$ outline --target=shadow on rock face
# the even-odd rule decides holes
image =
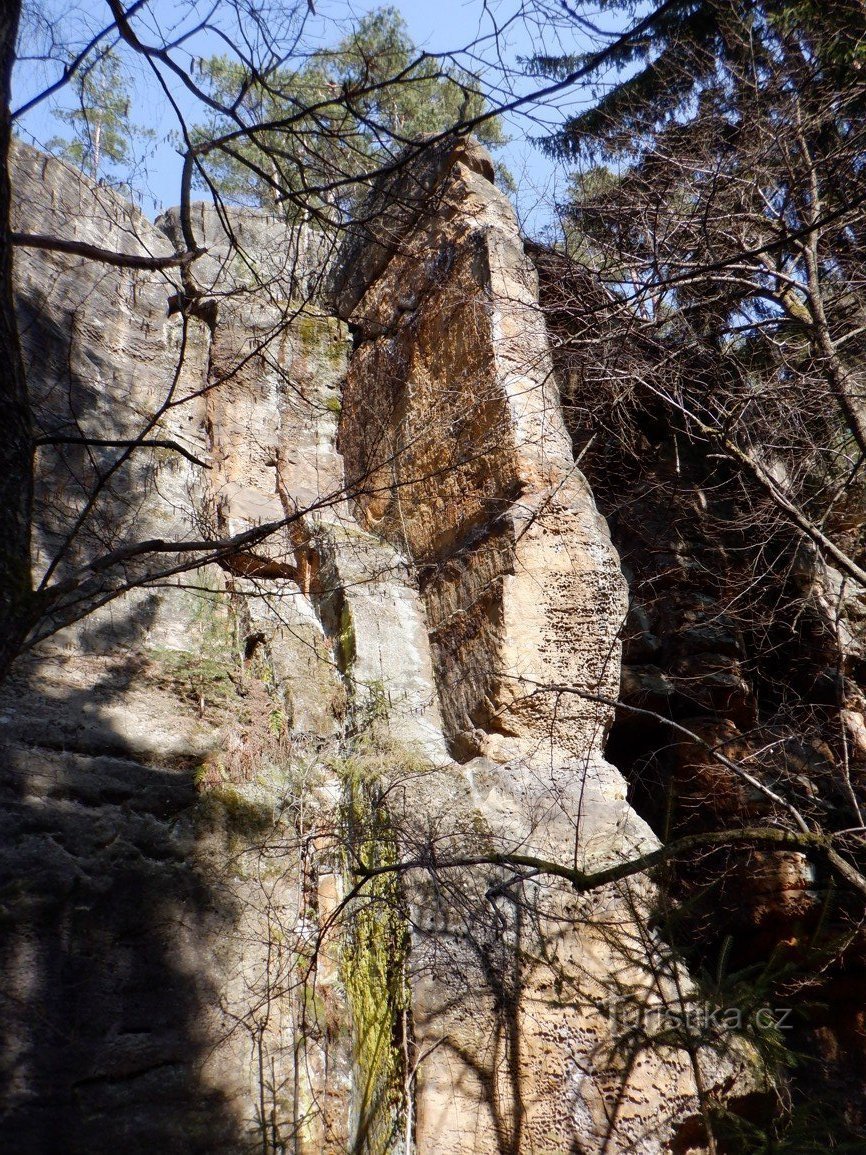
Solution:
[[[202,1066],[218,1040],[213,964],[217,941],[233,915],[196,862],[194,770],[177,757],[164,760],[131,748],[128,735],[110,731],[135,676],[135,658],[89,659],[80,653],[68,658],[65,677],[62,662],[33,659],[22,664],[0,697],[4,742],[0,756],[0,1039],[3,1078],[0,1105],[0,1148],[19,1153],[214,1152],[243,1150],[238,1124],[223,1092],[208,1084]]]

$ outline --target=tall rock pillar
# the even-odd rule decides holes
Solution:
[[[534,270],[526,257],[511,204],[494,187],[488,154],[472,141],[432,151],[372,196],[365,228],[345,255],[335,297],[356,338],[344,394],[339,443],[359,520],[413,559],[423,597],[446,737],[461,771],[462,789],[429,783],[415,806],[450,852],[508,851],[586,867],[618,860],[655,846],[653,835],[627,804],[624,780],[602,755],[612,710],[598,699],[616,699],[620,673],[619,631],[626,611],[626,588],[608,532],[575,461],[559,405]],[[687,1111],[695,1096],[694,1056],[640,1052],[623,1069],[602,1008],[621,994],[677,984],[658,944],[642,928],[648,888],[602,892],[587,903],[539,878],[516,878],[491,869],[461,878],[463,907],[449,906],[436,882],[416,883],[412,892],[417,1148],[424,1153],[656,1151],[670,1138],[672,1117]]]

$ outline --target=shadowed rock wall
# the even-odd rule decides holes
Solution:
[[[275,1149],[293,1132],[328,1152],[346,1150],[350,1073],[347,1047],[324,1028],[344,1002],[334,967],[322,966],[318,1011],[294,979],[315,893],[332,891],[333,863],[311,874],[294,852],[327,787],[320,750],[336,740],[345,695],[323,627],[296,582],[295,542],[282,534],[262,554],[282,577],[258,581],[244,576],[244,556],[133,590],[40,644],[20,661],[2,693],[4,1087],[0,1128],[4,1148],[21,1152],[232,1151]],[[199,307],[179,311],[177,272],[137,272],[71,256],[21,249],[16,260],[19,318],[37,429],[43,437],[74,440],[41,448],[37,456],[36,573],[64,578],[117,546],[153,538],[180,541],[237,531],[283,515],[282,492],[330,494],[334,484],[333,399],[342,371],[346,338],[337,323],[304,306],[297,253],[280,222],[254,213],[234,218],[232,242],[203,210],[195,221],[209,252],[199,268]],[[23,231],[71,237],[132,256],[167,256],[174,250],[167,236],[116,197],[60,163],[21,146],[16,149],[16,226]],[[157,440],[158,446],[84,445],[91,440]]]
[[[182,278],[23,249],[16,263],[23,337],[38,428],[55,443],[40,450],[36,573],[70,577],[107,550],[147,539],[217,539],[282,520],[266,541],[222,555],[218,565],[155,581],[130,568],[134,589],[34,647],[2,692],[4,1074],[1,1132],[20,1151],[307,1151],[458,1155],[685,1151],[703,1093],[729,1095],[753,1086],[746,1051],[645,1047],[612,1031],[608,1002],[690,1005],[692,985],[646,923],[654,894],[643,879],[580,899],[541,875],[449,861],[511,851],[592,868],[657,844],[626,801],[624,780],[603,754],[612,709],[584,695],[616,698],[626,594],[616,552],[573,455],[561,415],[535,283],[509,204],[492,186],[490,157],[471,142],[431,153],[374,194],[367,223],[338,260],[332,306],[317,292],[330,244],[263,214],[193,211],[193,228],[207,251]],[[179,232],[174,212],[154,225],[65,166],[22,147],[17,150],[18,229],[77,237],[130,255],[169,255]],[[393,864],[398,854],[417,867],[341,907],[363,863]],[[161,445],[121,447],[143,435]]]

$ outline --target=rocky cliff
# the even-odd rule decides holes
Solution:
[[[705,1151],[707,1111],[756,1103],[773,1082],[741,1033],[651,1032],[665,1011],[681,1024],[702,1002],[682,957],[659,930],[659,891],[643,874],[579,894],[554,868],[596,871],[656,848],[662,829],[652,804],[634,810],[624,774],[606,758],[612,728],[619,766],[632,770],[648,737],[615,714],[626,637],[627,691],[644,703],[656,682],[670,695],[696,676],[716,720],[737,716],[739,643],[697,595],[676,602],[677,635],[706,640],[726,660],[701,673],[698,644],[659,660],[660,608],[628,593],[619,555],[572,449],[534,269],[484,151],[470,142],[432,153],[373,193],[363,227],[334,246],[263,214],[195,208],[191,223],[204,254],[186,270],[129,268],[72,255],[21,249],[16,268],[21,329],[39,438],[36,574],[69,583],[3,691],[3,1133],[16,1152],[393,1152],[464,1155]],[[151,224],[114,195],[22,145],[15,152],[18,228],[64,235],[135,257],[170,257],[181,231],[177,212]],[[616,544],[633,553],[634,523],[618,519]],[[182,561],[129,548],[153,539]]]

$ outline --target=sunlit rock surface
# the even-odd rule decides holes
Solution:
[[[394,181],[390,213],[349,242],[337,299],[356,341],[344,390],[339,440],[355,508],[366,526],[408,553],[417,566],[447,739],[468,787],[462,794],[446,779],[427,785],[421,808],[454,853],[473,842],[466,833],[473,819],[487,846],[588,868],[654,847],[652,834],[627,804],[624,780],[602,755],[613,708],[620,680],[620,632],[627,608],[625,585],[609,535],[574,459],[561,414],[533,267],[525,256],[512,208],[492,184],[487,154],[470,142],[448,158],[422,188]],[[416,1046],[429,1056],[418,1070],[416,1098],[418,1149],[441,1151],[661,1150],[694,1096],[694,1074],[686,1054],[638,1053],[629,1072],[614,1051],[602,1008],[608,999],[653,999],[652,987],[670,988],[677,970],[641,926],[649,896],[640,886],[579,903],[546,883],[520,887],[489,869],[462,877],[464,909],[421,881],[410,895],[416,920],[410,965],[414,972]],[[737,1062],[700,1057],[711,1085],[736,1081]],[[367,245],[380,255],[364,288],[354,254]],[[408,844],[419,840],[409,821]]]
[[[0,702],[3,733],[4,1093],[0,1133],[16,1152],[402,1151],[438,1155],[659,1152],[695,1125],[697,1063],[706,1092],[730,1096],[754,1087],[747,1054],[639,1047],[625,1037],[609,1008],[690,1001],[690,981],[646,926],[652,890],[642,878],[579,899],[549,876],[463,860],[510,852],[592,869],[656,845],[603,749],[620,680],[620,631],[628,605],[618,559],[564,428],[536,286],[509,202],[493,188],[490,158],[472,141],[429,155],[374,194],[368,219],[338,256],[321,238],[248,210],[227,218],[195,205],[191,225],[205,253],[184,280],[176,269],[136,272],[71,256],[21,249],[16,263],[23,338],[38,427],[60,443],[39,450],[35,572],[63,577],[122,542],[222,540],[276,522],[276,532],[211,564],[140,587],[47,639],[22,659]],[[181,244],[176,212],[154,224],[54,159],[17,147],[17,229],[69,236],[129,254],[168,256]],[[360,862],[412,860],[408,873],[343,911]],[[80,443],[131,439],[148,435],[108,477],[92,513],[87,494],[123,448]]]

